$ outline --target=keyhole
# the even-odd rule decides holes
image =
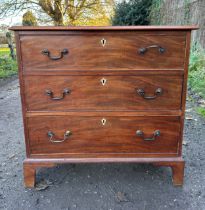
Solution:
[[[103,86],[106,84],[107,80],[104,78],[103,79],[102,77],[101,82]]]
[[[106,43],[106,39],[103,38],[101,41],[102,46],[104,47]]]
[[[106,119],[104,117],[101,121],[103,126],[106,124]]]

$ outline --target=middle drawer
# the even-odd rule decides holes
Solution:
[[[49,111],[84,110],[98,110],[111,111],[130,110],[128,111],[137,110],[176,110],[181,108],[182,76],[171,76],[146,75],[142,76],[45,76],[25,76],[25,93],[27,108],[28,111]]]

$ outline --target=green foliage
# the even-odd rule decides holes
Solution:
[[[205,108],[201,107],[197,107],[196,112],[197,110],[197,113],[201,115],[201,116],[205,118]]]
[[[113,18],[112,19],[112,25],[149,25],[150,22],[149,17],[151,7],[152,3],[152,0],[131,0],[127,2],[125,0],[122,2],[117,4],[115,10],[115,14]]]
[[[27,11],[27,12],[23,14],[22,25],[27,26],[37,26],[37,22],[36,18],[32,12],[31,11]]]
[[[194,45],[192,48],[190,57],[189,74],[189,85],[193,91],[197,93],[200,96],[204,98],[205,98],[205,50],[204,50],[200,47],[198,45]]]
[[[8,77],[17,73],[17,64],[16,60],[13,60],[12,58],[5,56],[4,57],[0,57],[0,78],[4,78]]]

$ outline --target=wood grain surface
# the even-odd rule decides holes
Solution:
[[[75,27],[69,26],[54,26],[56,27],[50,26],[40,26],[36,27],[32,26],[14,26],[10,28],[10,30],[21,31],[36,31],[34,32],[41,31],[91,31],[89,30],[94,31],[104,31],[108,30],[115,31],[115,30],[120,31],[128,31],[141,30],[145,31],[154,30],[154,31],[161,30],[166,30],[171,31],[176,30],[174,31],[180,30],[178,31],[189,30],[195,30],[199,28],[197,25],[188,25],[180,26],[182,25],[174,26],[168,26],[162,25],[164,26],[73,26]]]
[[[128,111],[137,110],[180,110],[181,106],[182,83],[183,79],[181,76],[159,76],[155,75],[135,76],[105,76],[100,76],[29,76],[25,77],[25,92],[27,108],[28,111],[55,111],[78,110],[107,110],[111,111],[130,110]],[[162,88],[162,94],[151,100],[145,99],[137,93],[137,89],[143,89],[145,92],[145,97],[150,96],[155,96],[155,92],[157,88]],[[45,91],[50,89],[53,93],[53,97],[62,97],[64,88],[68,88],[71,92],[65,96],[62,100],[52,100],[52,97],[48,96]],[[102,84],[102,79],[105,79],[105,85]]]
[[[78,35],[58,35],[21,36],[21,51],[23,59],[24,72],[35,71],[49,71],[53,70],[57,71],[62,70],[107,70],[127,70],[150,69],[184,69],[185,43],[186,35],[182,36],[180,33],[177,35],[158,35],[154,33],[150,35],[139,35],[135,32],[130,32],[123,36],[113,32],[109,32],[101,34],[100,32],[91,34],[86,32]],[[52,57],[53,56],[59,56],[61,50],[68,49],[69,53],[59,60],[52,60],[47,56],[42,54],[42,50],[48,49]],[[138,52],[140,48],[148,47],[153,45],[159,45],[165,49],[165,53],[160,53],[158,48],[150,48],[146,53],[142,55]],[[106,40],[104,48],[101,43],[102,38]]]
[[[180,126],[180,122],[178,117],[108,117],[104,118],[107,122],[103,126],[101,121],[103,118],[99,117],[82,117],[71,116],[67,117],[47,116],[43,117],[30,117],[28,120],[30,147],[30,153],[33,154],[72,153],[86,154],[99,153],[110,153],[140,153],[146,156],[146,153],[153,154],[157,153],[160,157],[160,153],[173,154],[177,155]],[[52,131],[55,135],[53,140],[62,140],[64,137],[64,133],[69,130],[73,133],[68,139],[60,143],[53,143],[49,141],[49,137],[47,135],[48,131]],[[145,141],[143,138],[136,135],[136,130],[143,130],[145,139],[146,138],[152,137],[155,130],[160,130],[161,134],[153,141]]]

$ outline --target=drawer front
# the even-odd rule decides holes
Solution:
[[[21,48],[24,72],[35,71],[53,71],[51,70],[60,71],[75,70],[80,71],[91,70],[127,70],[150,69],[183,69],[184,65],[185,47],[185,36],[152,34],[147,35],[139,34],[135,32],[129,33],[83,33],[85,34],[51,36],[47,35],[35,36],[21,36]]]
[[[182,81],[182,77],[178,76],[161,76],[147,75],[145,76],[49,76],[45,77],[37,76],[29,76],[25,77],[25,91],[27,110],[32,111],[46,111],[50,110],[52,111],[81,110],[109,110],[113,111],[126,110],[175,110],[180,109],[181,103]]]
[[[179,117],[121,117],[105,116],[104,118],[98,117],[80,116],[82,117],[72,116],[42,116],[40,117],[29,117],[28,119],[30,154],[57,154],[61,153],[70,154],[83,154],[106,153],[127,153],[142,154],[140,153],[147,154],[177,154],[180,129]]]

